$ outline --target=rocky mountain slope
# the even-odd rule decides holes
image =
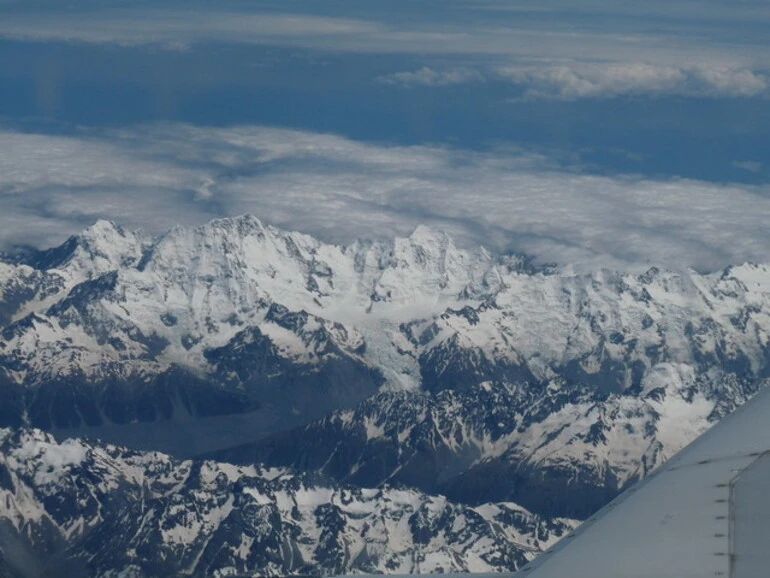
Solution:
[[[335,484],[322,476],[296,473],[286,469],[232,466],[208,461],[178,461],[157,452],[141,453],[112,446],[70,440],[60,443],[39,430],[4,430],[0,430],[0,502],[3,506],[0,551],[20,576],[118,576],[127,577],[283,575],[308,573],[478,571],[500,571],[517,567],[576,525],[568,520],[544,520],[511,503],[488,504],[472,507],[456,505],[441,497],[427,495],[414,490],[389,488],[367,489]]]
[[[715,399],[698,390],[698,384],[686,384],[669,374],[660,386],[641,395],[606,393],[589,386],[550,381],[543,391],[523,382],[515,385],[484,382],[478,388],[437,393],[385,392],[372,397],[351,410],[341,410],[304,427],[210,454],[206,457],[242,464],[261,463],[321,472],[341,482],[367,486],[398,484],[445,495],[461,503],[478,504],[491,500],[510,500],[544,516],[565,516],[584,519],[628,486],[662,464],[686,442],[705,430],[716,418]],[[749,393],[738,382],[725,382],[720,394],[738,405]]]
[[[38,427],[65,435],[86,434],[137,448],[163,450],[182,457],[202,453],[247,464],[256,462],[320,471],[338,481],[372,487],[385,483],[411,486],[474,506],[487,502],[514,501],[540,516],[584,517],[633,480],[645,474],[763,386],[770,375],[770,268],[749,263],[710,274],[649,268],[640,272],[533,267],[520,257],[459,248],[443,233],[420,226],[409,238],[336,246],[264,225],[252,216],[218,220],[197,228],[176,228],[155,239],[102,221],[55,249],[5,255],[0,264],[0,426]]]

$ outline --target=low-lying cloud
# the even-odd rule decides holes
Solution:
[[[754,34],[765,23],[770,25],[770,11],[757,5],[729,6],[715,2],[693,3],[688,1],[612,4],[592,2],[574,8],[559,0],[548,2],[512,7],[503,2],[455,2],[445,14],[416,9],[408,2],[397,3],[404,16],[397,19],[376,10],[355,12],[357,17],[342,16],[329,6],[326,14],[259,11],[261,7],[242,4],[218,7],[162,2],[147,6],[91,8],[66,10],[11,11],[0,15],[0,39],[29,42],[58,42],[190,50],[212,43],[247,46],[254,50],[267,46],[289,47],[320,53],[388,54],[407,55],[425,64],[376,76],[376,82],[407,87],[442,87],[488,80],[506,81],[519,87],[524,98],[568,100],[625,96],[765,97],[770,91],[770,43],[765,35]],[[536,18],[521,19],[523,14],[537,14]]]
[[[478,82],[482,81],[486,78],[481,72],[466,68],[451,69],[442,71],[425,66],[413,72],[405,71],[379,77],[375,80],[383,84],[407,86],[408,87],[417,86],[447,86],[472,82]]]
[[[558,64],[540,63],[536,66],[505,66],[483,71],[466,68],[439,70],[425,66],[415,71],[390,74],[376,79],[380,83],[408,87],[423,86],[436,87],[493,80],[508,82],[520,88],[525,99],[571,100],[590,98],[609,98],[625,96],[679,96],[705,98],[746,98],[770,95],[770,76],[766,73],[738,67],[711,65],[683,66],[630,62],[586,63],[572,62]]]
[[[615,62],[570,65],[502,68],[498,71],[502,77],[522,86],[528,98],[549,98],[569,100],[584,98],[602,98],[643,95],[647,96],[672,95],[699,97],[754,97],[767,94],[770,87],[770,77],[766,74],[748,69],[725,66],[704,65],[690,66],[658,65],[635,62]]]
[[[735,161],[731,164],[735,167],[748,172],[757,174],[762,172],[763,166],[761,162],[755,161]]]
[[[684,66],[698,63],[762,68],[770,65],[770,45],[765,36],[751,33],[770,21],[770,11],[763,10],[746,17],[745,6],[720,5],[718,10],[680,1],[659,3],[659,27],[650,27],[645,10],[638,2],[623,2],[624,8],[617,12],[617,4],[597,3],[586,12],[588,5],[563,7],[555,0],[519,9],[539,16],[523,21],[518,12],[511,12],[510,2],[454,2],[451,11],[422,10],[407,0],[396,3],[391,11],[358,9],[354,18],[347,14],[351,11],[328,6],[320,16],[319,7],[307,2],[306,12],[274,12],[248,3],[192,5],[171,1],[153,3],[153,7],[121,3],[119,8],[108,3],[96,10],[93,4],[79,10],[77,0],[67,10],[49,9],[5,11],[0,19],[0,38],[9,40],[168,47],[174,50],[209,43],[298,47],[321,51],[429,55],[452,59],[466,57],[550,60],[566,59],[583,62],[646,62]],[[683,18],[676,8],[684,6],[698,18]],[[606,19],[619,12],[628,16],[622,22]]]
[[[0,196],[0,241],[6,246],[23,242],[41,246],[53,245],[101,216],[159,234],[175,225],[202,223],[214,217],[252,213],[275,225],[306,232],[334,242],[348,242],[356,237],[383,238],[406,234],[420,222],[444,228],[465,244],[482,244],[496,249],[524,251],[546,261],[584,263],[653,263],[706,270],[749,260],[766,261],[770,238],[770,190],[755,187],[718,185],[690,180],[592,176],[561,168],[546,155],[508,149],[485,153],[445,147],[374,145],[332,135],[249,126],[222,129],[165,123],[128,130],[94,132],[68,137],[12,132],[0,132]]]

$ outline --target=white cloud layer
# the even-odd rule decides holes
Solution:
[[[184,125],[155,125],[133,130],[66,137],[0,132],[0,242],[50,246],[101,216],[159,233],[177,224],[200,223],[217,216],[253,213],[268,222],[343,243],[357,237],[386,237],[407,233],[420,222],[444,228],[466,243],[480,243],[494,248],[526,251],[546,261],[593,263],[597,262],[654,263],[712,269],[747,260],[767,261],[770,244],[770,189],[744,186],[724,186],[688,180],[656,181],[633,177],[615,178],[592,176],[561,170],[545,156],[510,149],[485,154],[449,148],[377,146],[330,135],[246,126],[226,129],[200,128]]]
[[[533,98],[552,98],[569,100],[581,98],[604,98],[628,95],[674,95],[708,97],[753,97],[767,94],[770,87],[770,78],[765,74],[747,69],[721,65],[702,65],[690,66],[660,65],[638,62],[612,63],[600,63],[530,67],[505,67],[498,70],[499,75],[525,87],[527,97]]]
[[[735,167],[746,171],[757,174],[762,172],[763,166],[761,162],[755,161],[735,161],[731,164]]]
[[[743,12],[730,5],[708,12],[708,18],[661,19],[659,29],[650,28],[644,19],[635,25],[614,23],[608,27],[602,18],[616,7],[603,2],[587,15],[571,5],[566,8],[551,0],[540,7],[521,7],[523,11],[543,13],[543,19],[522,23],[516,15],[510,16],[510,3],[482,3],[474,1],[454,2],[456,18],[437,18],[449,12],[427,19],[410,3],[405,3],[402,17],[398,19],[379,16],[353,18],[331,14],[324,16],[306,13],[260,12],[258,3],[252,8],[242,3],[235,9],[224,4],[218,9],[209,4],[206,8],[162,2],[152,9],[142,5],[118,8],[106,5],[100,10],[40,10],[0,13],[0,38],[41,42],[53,41],[131,46],[165,46],[175,49],[208,42],[299,47],[340,52],[417,54],[424,55],[501,57],[519,59],[569,59],[583,62],[610,61],[689,65],[704,63],[722,66],[770,67],[770,42],[745,38],[746,19],[732,23],[730,17]],[[763,10],[749,23],[755,26],[770,22],[770,10]],[[659,13],[674,14],[684,0],[676,0]],[[626,3],[623,12],[629,15],[638,10],[638,3]]]
[[[160,45],[176,48],[207,41],[252,44],[284,44],[296,46],[331,47],[336,39],[346,39],[345,44],[383,33],[384,27],[378,23],[361,20],[298,14],[278,14],[242,12],[160,9],[127,10],[123,9],[81,13],[39,12],[6,15],[0,23],[0,37],[28,41],[55,41],[132,46]]]
[[[472,82],[479,82],[484,80],[484,75],[478,71],[466,68],[458,68],[442,71],[425,66],[413,72],[403,72],[395,73],[379,77],[375,80],[383,84],[400,85],[409,87],[414,86],[447,86]]]
[[[770,24],[770,11],[763,2],[719,3],[711,0],[660,2],[583,2],[579,7],[562,0],[515,4],[489,0],[485,2],[454,1],[446,13],[458,16],[427,19],[407,3],[400,7],[405,15],[397,20],[376,12],[357,18],[328,15],[261,12],[244,4],[217,7],[196,5],[180,7],[176,3],[160,2],[153,8],[123,4],[120,9],[106,5],[100,10],[43,10],[0,13],[0,38],[13,40],[162,47],[171,50],[193,49],[206,42],[264,46],[284,46],[310,50],[361,54],[384,53],[424,57],[425,66],[378,76],[377,82],[407,86],[447,86],[487,79],[508,81],[521,86],[527,98],[567,99],[600,98],[628,95],[671,95],[722,97],[765,97],[770,90],[770,41],[752,31]],[[530,13],[540,15],[522,22],[520,15]]]
[[[543,99],[574,100],[588,98],[611,98],[621,96],[682,96],[715,98],[764,97],[770,94],[770,76],[766,73],[725,65],[702,65],[692,66],[658,65],[641,62],[620,62],[598,63],[564,62],[555,65],[544,61],[536,66],[504,66],[484,71],[467,68],[457,68],[441,71],[426,66],[414,71],[400,72],[376,78],[378,82],[406,87],[423,86],[436,87],[491,80],[504,80],[520,87],[527,99]]]

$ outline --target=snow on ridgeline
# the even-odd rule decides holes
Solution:
[[[435,392],[521,384],[531,393],[518,415],[530,407],[544,407],[505,446],[497,441],[492,452],[483,434],[471,449],[487,459],[517,443],[532,462],[579,456],[583,449],[566,432],[591,436],[607,447],[592,446],[599,463],[622,468],[621,481],[634,474],[641,459],[650,457],[651,468],[753,394],[770,373],[770,268],[750,263],[710,274],[667,271],[652,266],[642,274],[604,270],[581,274],[565,269],[534,270],[517,257],[493,255],[482,248],[462,250],[443,232],[419,226],[410,237],[386,242],[358,241],[347,247],[325,244],[309,236],[268,227],[252,216],[216,220],[196,228],[177,227],[154,240],[102,220],[60,247],[27,256],[25,262],[0,262],[0,376],[23,389],[74,381],[99,388],[123,381],[132,392],[175,367],[186,368],[181,382],[200,376],[216,390],[274,395],[269,401],[294,413],[294,400],[320,390],[300,417],[305,424],[341,407],[350,409],[379,389]],[[65,417],[59,399],[33,425],[57,419],[67,427],[94,404],[73,407]],[[160,398],[154,415],[126,414],[123,423],[151,421],[163,413],[166,399]],[[595,407],[593,392],[615,396],[609,406]],[[220,404],[220,416],[244,404],[240,398]],[[91,421],[118,413],[100,405]],[[650,452],[631,437],[644,430]],[[551,435],[564,423],[573,424],[559,435]],[[289,390],[301,382],[301,394]],[[206,409],[215,405],[204,395]]]
[[[20,383],[73,372],[98,373],[107,365],[124,368],[124,373],[155,374],[174,364],[206,374],[210,369],[205,351],[226,345],[246,327],[264,327],[287,358],[312,359],[315,341],[307,336],[322,325],[343,350],[357,352],[382,371],[391,387],[419,387],[425,380],[415,360],[459,349],[478,352],[480,359],[522,367],[538,381],[569,373],[617,390],[639,385],[644,376],[661,362],[757,373],[767,364],[770,320],[770,268],[750,263],[708,275],[651,268],[641,275],[604,270],[580,274],[569,271],[532,271],[518,258],[491,255],[486,249],[460,250],[445,233],[419,226],[410,237],[386,242],[358,241],[347,247],[325,244],[311,237],[267,226],[251,216],[216,220],[196,228],[177,227],[154,240],[102,220],[62,246],[27,259],[27,265],[0,263],[0,322],[3,326],[1,362]],[[267,316],[273,304],[310,317],[305,327],[277,328]]]
[[[650,430],[663,446],[654,463],[680,448],[712,422],[740,404],[763,384],[770,368],[770,268],[748,263],[711,274],[668,271],[652,267],[642,274],[604,270],[581,274],[570,270],[533,270],[517,257],[492,255],[482,248],[460,250],[445,233],[419,226],[410,237],[386,242],[359,241],[347,247],[325,244],[309,236],[268,227],[252,216],[216,220],[197,228],[178,227],[153,240],[102,220],[60,247],[26,257],[26,264],[0,262],[0,375],[23,389],[64,382],[71,376],[98,388],[124,380],[132,390],[176,366],[204,379],[215,388],[239,392],[279,390],[270,401],[294,411],[292,385],[303,382],[302,398],[320,389],[312,377],[327,363],[322,397],[350,408],[380,388],[393,390],[462,391],[482,385],[524,384],[538,395],[528,406],[547,401],[550,389],[581,388],[630,398],[616,400],[617,411],[604,418],[591,404],[548,407],[532,419],[531,428],[516,443],[537,448],[541,438],[559,441],[559,446],[580,454],[580,445],[565,445],[550,430],[565,421],[612,432],[607,454],[617,456],[629,476],[647,449],[637,448],[622,457],[632,440],[621,428]],[[337,407],[319,405],[320,397],[302,417],[306,423]],[[613,415],[637,412],[647,415],[639,424],[615,422]],[[84,411],[80,405],[59,421],[66,427]],[[92,421],[120,412],[99,406]],[[58,400],[37,424],[63,410]],[[221,403],[222,416],[242,401]],[[123,420],[152,421],[136,412]],[[154,416],[161,415],[166,399],[159,399]]]
[[[576,526],[569,520],[543,521],[512,503],[488,504],[474,508],[456,505],[439,496],[429,496],[417,491],[386,488],[372,490],[339,486],[319,476],[297,474],[285,469],[231,466],[214,462],[177,461],[158,453],[141,453],[75,440],[60,443],[42,431],[1,429],[0,434],[0,519],[11,523],[19,543],[38,560],[44,571],[46,563],[61,564],[60,544],[66,544],[72,557],[88,560],[88,575],[129,572],[136,576],[189,575],[222,576],[251,573],[268,576],[298,573],[424,573],[440,571],[511,571]]]
[[[457,248],[446,234],[420,226],[409,238],[383,242],[359,241],[347,247],[328,245],[303,234],[284,232],[248,216],[214,221],[198,228],[175,228],[159,238],[148,238],[103,220],[58,248],[0,262],[0,382],[10,393],[0,417],[23,422],[36,410],[43,427],[75,427],[86,410],[94,423],[106,415],[115,423],[147,425],[168,418],[164,386],[171,383],[186,396],[194,389],[203,393],[188,418],[215,407],[227,421],[253,390],[280,409],[279,423],[297,414],[304,424],[341,408],[352,408],[379,390],[421,390],[422,395],[520,392],[524,401],[498,420],[493,410],[457,421],[457,400],[436,409],[436,448],[460,457],[473,475],[467,485],[477,496],[484,481],[510,479],[524,459],[532,469],[529,481],[541,491],[540,480],[564,478],[555,495],[580,483],[604,500],[609,471],[622,484],[657,464],[762,387],[770,373],[770,268],[761,264],[744,264],[711,274],[650,268],[643,273],[611,271],[534,270],[519,258]],[[211,559],[198,540],[203,534],[212,548],[221,543],[224,529],[248,525],[257,540],[269,534],[260,520],[282,520],[285,512],[303,511],[293,494],[248,490],[255,503],[234,490],[215,495],[184,493],[198,474],[196,463],[149,457],[125,458],[116,471],[112,454],[78,454],[78,445],[51,450],[44,468],[29,475],[27,484],[56,491],[72,472],[95,467],[111,489],[103,498],[132,520],[129,506],[143,495],[157,501],[158,533],[151,538],[186,570]],[[417,560],[407,545],[390,543],[391,527],[363,516],[370,528],[385,528],[365,545],[341,542],[315,525],[307,527],[309,544],[325,543],[311,554],[338,561],[355,551],[360,565],[376,558],[389,571],[442,567],[445,542],[430,537],[431,558]],[[336,426],[348,444],[354,427],[368,450],[391,439],[427,448],[408,412],[373,409],[364,416],[344,412]],[[79,519],[47,521],[44,534],[88,537],[88,548],[106,552],[91,527],[108,530],[95,505]],[[323,508],[336,486],[323,481],[299,499],[330,527],[341,527],[350,510]],[[277,569],[311,556],[304,541],[287,551],[283,534],[259,564]],[[15,495],[20,520],[48,519],[33,491]],[[538,534],[527,513],[505,515],[527,536]],[[237,486],[245,474],[216,467],[222,487]],[[422,523],[399,515],[391,518],[422,541]],[[433,501],[430,515],[443,512],[441,527],[466,528]],[[41,440],[23,453],[34,464],[49,442]],[[386,564],[374,544],[403,552]],[[250,560],[255,544],[242,542],[231,547]],[[122,400],[138,390],[134,413],[124,411]],[[242,510],[239,499],[259,518],[232,518]],[[295,400],[305,400],[311,411],[296,414]],[[399,511],[422,511],[422,505],[399,504]],[[296,483],[276,473],[269,483]],[[33,391],[35,407],[19,405]],[[106,399],[118,399],[111,407],[96,404]],[[518,496],[509,499],[537,511]],[[114,386],[107,396],[87,398]]]
[[[217,220],[197,228],[177,227],[157,239],[149,239],[103,220],[58,248],[42,252],[20,265],[0,264],[0,289],[3,293],[20,284],[19,278],[34,272],[45,277],[42,283],[29,282],[24,296],[3,305],[9,310],[5,340],[10,341],[18,359],[29,359],[29,368],[64,373],[71,371],[71,353],[74,348],[79,371],[97,371],[100,364],[129,360],[134,367],[153,374],[172,363],[201,369],[207,367],[203,351],[227,344],[244,325],[261,325],[271,303],[354,327],[376,317],[411,319],[413,315],[439,311],[456,302],[458,293],[472,285],[482,286],[492,258],[485,250],[467,252],[456,248],[447,235],[421,226],[410,238],[387,243],[358,242],[349,247],[328,246],[306,235],[285,232],[263,224],[253,216]],[[144,338],[163,345],[161,350],[150,355]],[[348,345],[354,349],[361,337],[352,331]],[[35,350],[49,349],[35,362]],[[105,331],[118,339],[103,339]]]

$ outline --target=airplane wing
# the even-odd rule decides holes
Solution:
[[[574,532],[514,575],[518,578],[703,578],[711,577],[752,578],[770,576],[770,390],[764,390],[680,452],[649,477],[632,487],[586,521]]]

